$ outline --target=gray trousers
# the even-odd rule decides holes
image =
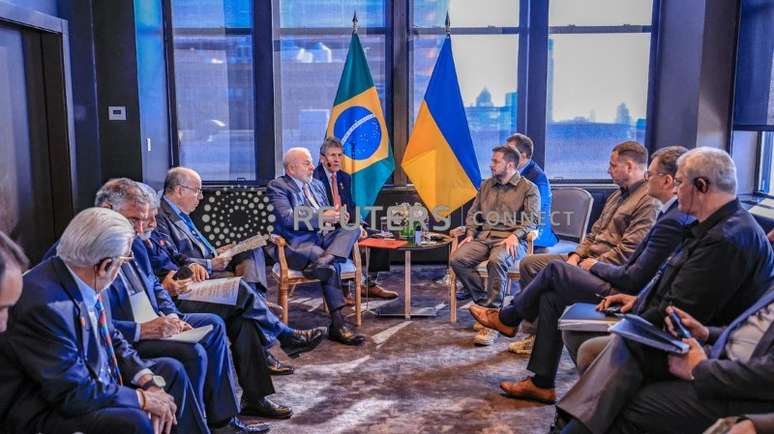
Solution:
[[[507,286],[508,280],[507,274],[510,267],[526,254],[526,242],[519,242],[517,257],[510,256],[504,246],[496,246],[502,239],[489,239],[485,240],[473,240],[464,244],[453,253],[450,259],[450,265],[465,290],[469,291],[474,301],[478,304],[489,307],[500,307],[508,290]],[[484,290],[482,280],[476,269],[480,263],[487,260],[488,281],[486,290]]]
[[[545,266],[550,262],[554,260],[562,260],[566,262],[568,255],[564,254],[537,254],[528,256],[519,262],[520,284],[522,288],[526,287]]]
[[[582,375],[593,361],[601,352],[610,340],[612,335],[604,332],[562,331],[562,340],[577,368],[580,375]]]

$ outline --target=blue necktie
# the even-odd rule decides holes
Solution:
[[[758,301],[739,316],[726,328],[712,347],[710,353],[710,358],[715,359],[719,358],[723,353],[729,337],[731,333],[735,330],[750,317],[754,315],[767,306],[774,302],[774,288],[770,288]]]
[[[198,230],[189,216],[184,213],[180,213],[179,215],[191,232],[193,236],[209,250],[212,256],[216,256],[216,252],[215,249],[209,242]]]

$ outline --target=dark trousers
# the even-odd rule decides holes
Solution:
[[[619,414],[609,432],[632,434],[648,432],[690,433],[703,431],[715,422],[718,418],[770,412],[774,406],[771,401],[711,400],[702,400],[696,393],[694,386],[688,382],[679,380],[653,382],[642,388]]]
[[[563,346],[561,333],[558,329],[558,321],[567,306],[579,302],[597,302],[599,293],[606,294],[610,289],[610,284],[582,269],[560,260],[554,260],[545,265],[529,284],[514,298],[509,305],[501,310],[499,317],[505,325],[517,326],[522,319],[533,321],[537,318],[534,347],[529,360],[528,369],[536,374],[534,381],[539,387],[553,387],[556,374]]]
[[[142,358],[169,357],[174,358],[183,364],[194,388],[197,401],[202,407],[210,422],[217,422],[229,419],[238,414],[240,410],[235,394],[236,388],[231,369],[231,365],[226,338],[226,328],[224,322],[218,317],[211,314],[198,313],[184,315],[183,319],[194,327],[212,325],[213,329],[200,341],[194,344],[161,340],[146,340],[138,342],[135,346]]]
[[[225,321],[227,325],[236,318],[240,317],[252,323],[264,346],[270,347],[276,343],[279,338],[292,334],[293,330],[281,321],[268,307],[264,294],[242,281],[239,290],[236,305],[232,306],[220,304],[184,300],[178,302],[178,306],[182,312],[205,312],[217,315]]]
[[[53,412],[40,424],[37,431],[44,434],[81,432],[89,434],[94,433],[127,434],[153,434],[153,427],[147,413],[138,408],[129,408],[109,407],[83,415],[67,418],[57,412]],[[189,380],[182,364],[176,360],[169,358],[160,358],[155,360],[152,369],[155,374],[164,377],[167,384],[166,391],[173,396],[177,407],[177,412],[176,416],[178,424],[174,427],[174,432],[192,434],[209,432],[196,400],[193,386]]]
[[[288,265],[291,269],[301,270],[309,264],[314,262],[320,257],[326,254],[332,254],[339,261],[344,261],[351,256],[352,249],[360,234],[359,230],[350,230],[339,228],[324,234],[320,233],[310,234],[310,237],[314,235],[315,239],[309,238],[304,241],[294,244],[289,241],[289,245],[285,248]],[[334,312],[346,305],[341,284],[341,270],[339,262],[333,264],[335,271],[330,279],[321,282],[324,299],[330,311]]]
[[[653,349],[625,339],[619,336],[613,336],[610,342],[588,368],[578,381],[557,404],[558,409],[578,420],[593,433],[606,433],[626,405],[642,388],[645,381],[658,381],[675,380],[668,372],[666,356],[665,352]]]
[[[242,402],[253,403],[275,392],[267,366],[266,357],[260,337],[255,331],[254,322],[239,316],[228,322],[228,335],[231,342],[231,349],[238,378],[243,390]]]

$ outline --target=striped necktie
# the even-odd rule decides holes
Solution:
[[[106,313],[100,297],[98,295],[95,309],[98,319],[98,328],[99,340],[107,356],[112,379],[119,385],[123,384],[119,369],[108,326]]]

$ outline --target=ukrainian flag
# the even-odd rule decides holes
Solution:
[[[401,165],[415,187],[424,204],[431,210],[437,206],[448,207],[449,213],[463,205],[475,196],[480,185],[481,177],[467,122],[451,49],[451,38],[447,34],[432,74],[423,100]]]
[[[364,219],[368,213],[362,207],[372,205],[385,182],[394,170],[394,160],[389,140],[388,132],[377,92],[358,35],[353,32],[345,64],[327,129],[327,136],[335,136],[342,142],[344,155],[342,165],[344,171],[352,175],[352,195],[355,205],[361,207],[361,215]]]

